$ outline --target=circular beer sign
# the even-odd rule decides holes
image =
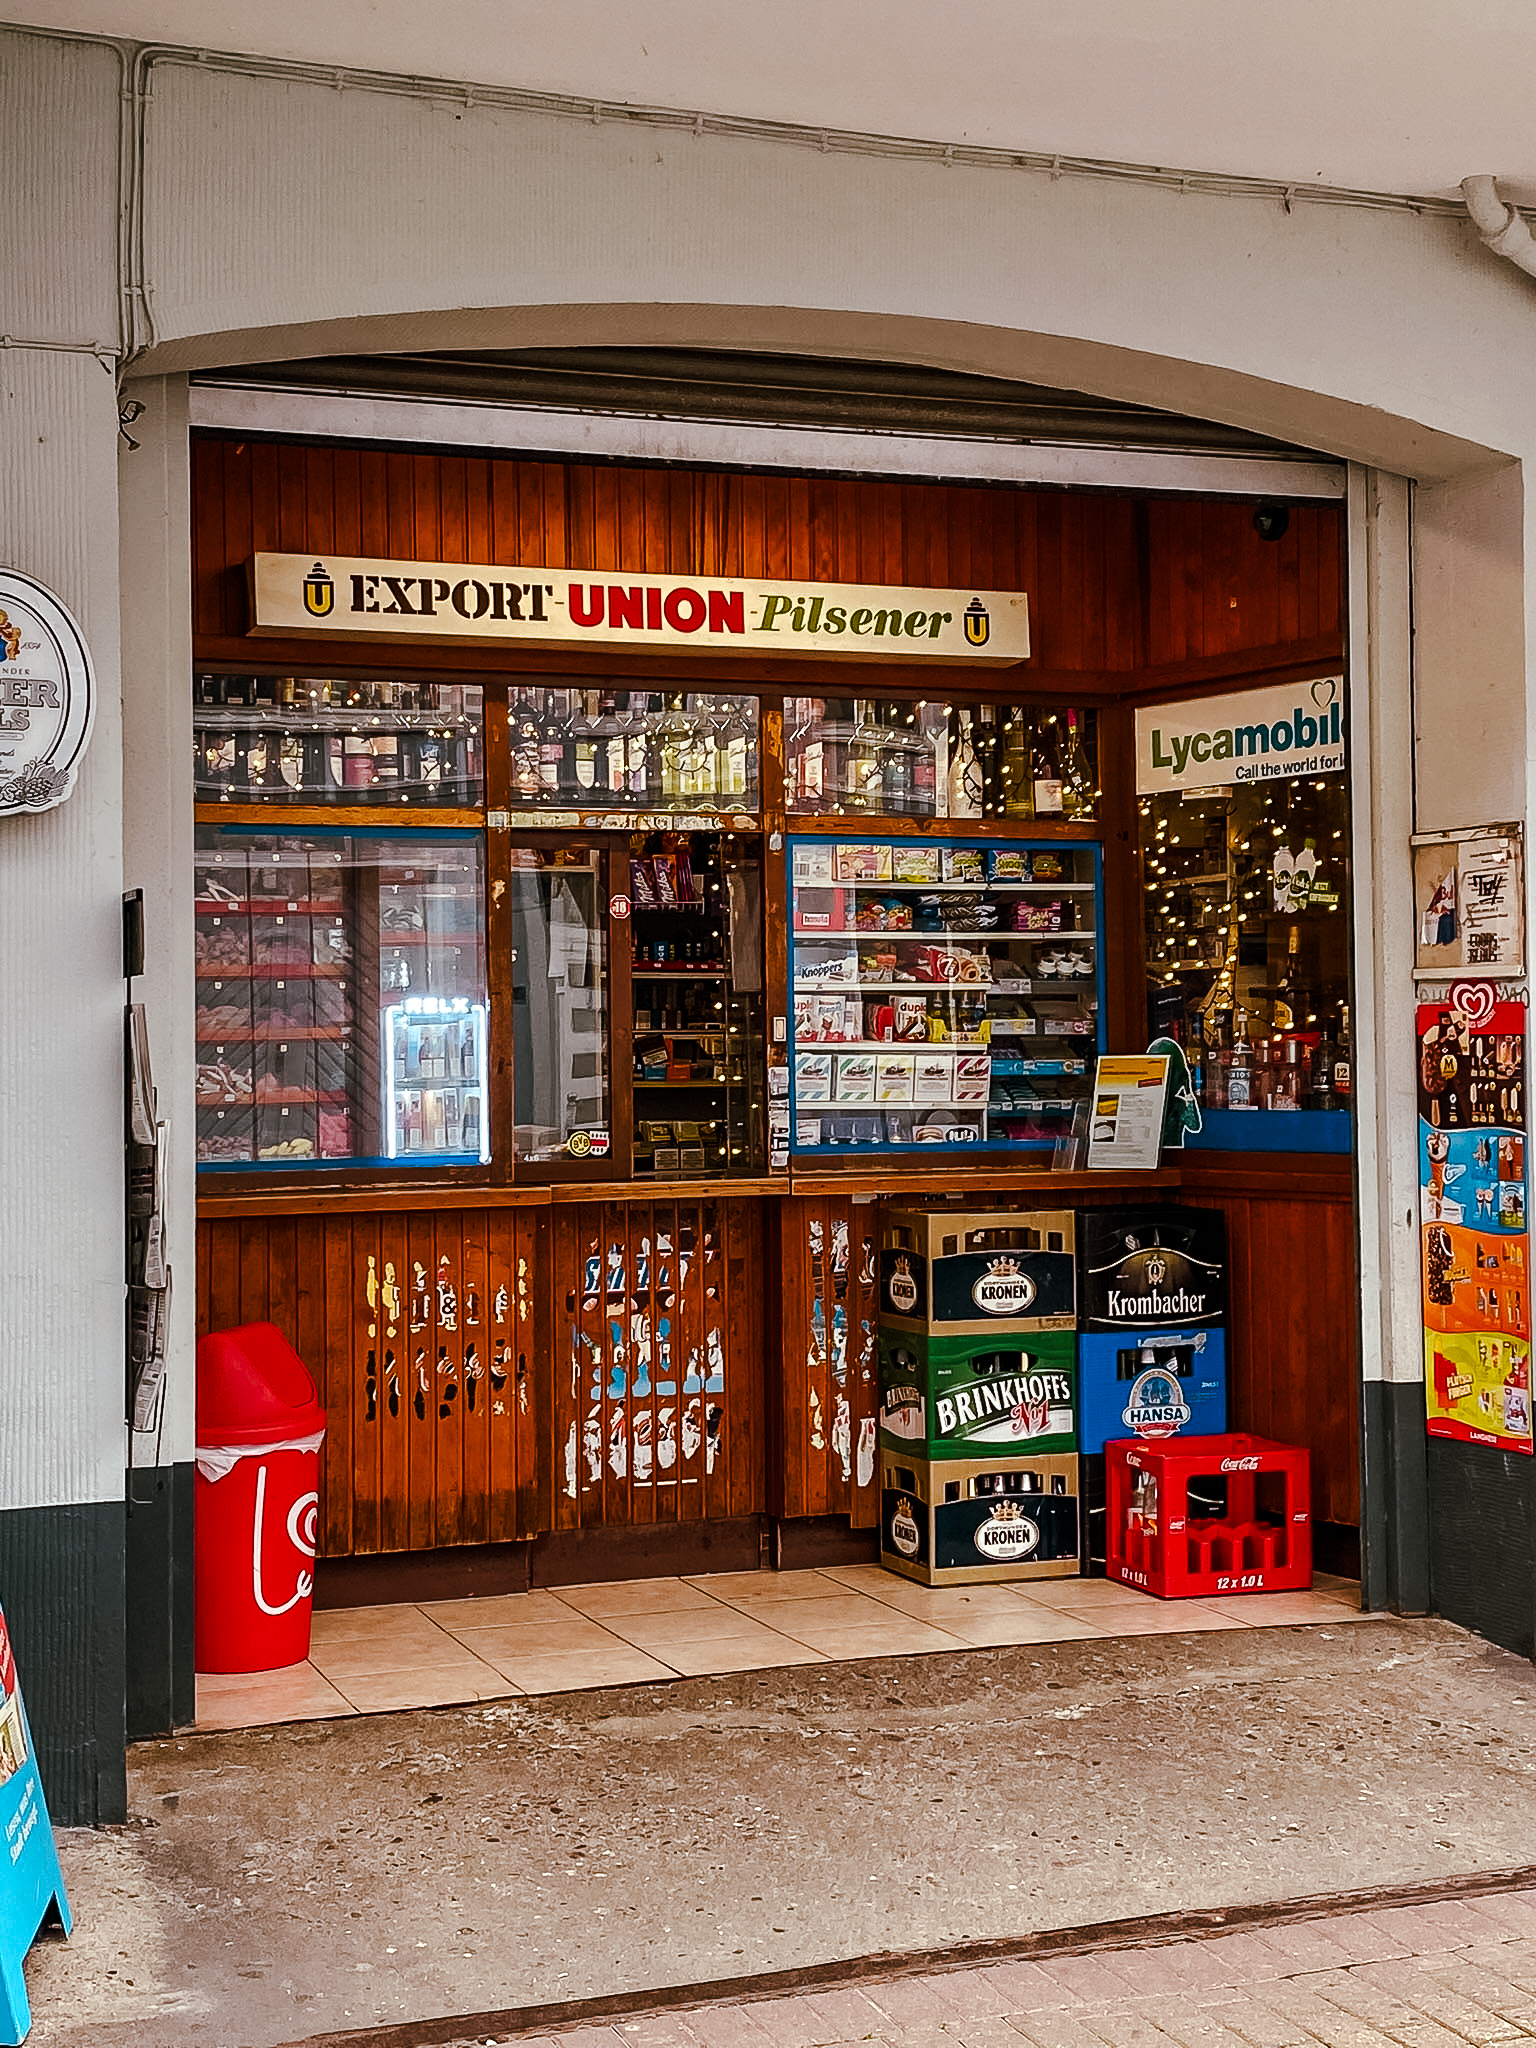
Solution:
[[[1037,1547],[1040,1539],[1039,1525],[1023,1514],[994,1511],[976,1530],[973,1536],[974,1547],[981,1556],[991,1562],[1012,1562],[1028,1558]]]
[[[39,583],[14,570],[0,569],[0,817],[38,813],[60,805],[70,794],[91,733],[95,706],[95,681],[88,648],[78,624],[60,600]]]

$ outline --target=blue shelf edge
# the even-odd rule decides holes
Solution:
[[[1185,1149],[1260,1153],[1325,1153],[1349,1155],[1352,1151],[1352,1119],[1349,1110],[1280,1112],[1213,1109],[1202,1111],[1203,1127],[1200,1133],[1186,1135]]]

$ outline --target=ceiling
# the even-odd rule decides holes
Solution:
[[[935,140],[1400,194],[1451,197],[1466,174],[1492,172],[1509,198],[1536,204],[1536,127],[1529,105],[1536,68],[1536,8],[1527,0],[1483,0],[1464,10],[1433,0],[1130,0],[968,0],[942,10],[930,0],[779,0],[771,7],[698,0],[435,0],[326,0],[69,0],[17,0],[17,22],[117,37]]]

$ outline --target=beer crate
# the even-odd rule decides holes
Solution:
[[[1120,1439],[1106,1444],[1106,1576],[1165,1599],[1306,1589],[1311,1585],[1310,1454],[1305,1448],[1240,1433],[1152,1442]]]
[[[1080,1528],[1076,1457],[1049,1454],[946,1461],[921,1460],[904,1451],[882,1450],[881,1563],[894,1572],[933,1587],[1080,1575]]]
[[[1071,1211],[1001,1212],[936,1211],[886,1211],[880,1233],[879,1311],[881,1322],[910,1333],[952,1336],[984,1334],[997,1329],[1072,1330],[1076,1328],[1075,1216]]]
[[[1070,1332],[1032,1332],[1001,1326],[981,1335],[940,1336],[909,1333],[883,1324],[879,1331],[880,1431],[883,1444],[933,1461],[990,1455],[1062,1454],[1077,1450],[1077,1341]]]
[[[1219,1211],[1167,1204],[1085,1211],[1079,1220],[1079,1349],[1082,1451],[1089,1456],[1103,1451],[1106,1440],[1130,1436],[1156,1440],[1185,1434],[1208,1435],[1224,1432],[1227,1420],[1226,1314],[1227,1272],[1225,1220]]]

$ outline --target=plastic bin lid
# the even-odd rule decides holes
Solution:
[[[326,1416],[310,1373],[281,1332],[271,1323],[255,1323],[205,1335],[198,1343],[196,1358],[196,1435],[198,1447],[236,1447],[282,1442],[323,1431]]]

